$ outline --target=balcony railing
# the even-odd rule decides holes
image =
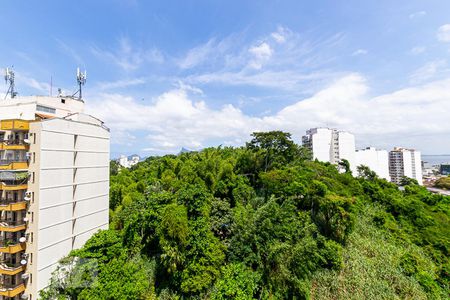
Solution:
[[[15,120],[4,120],[0,121],[0,129],[3,130],[13,130],[28,131],[29,129],[29,121],[23,120],[13,119]]]
[[[25,285],[22,283],[16,284],[14,285],[5,283],[0,285],[0,295],[3,296],[10,297],[14,297],[23,292],[24,290],[25,292]]]
[[[25,171],[21,172],[4,171],[0,172],[0,181],[2,182],[6,185],[12,185],[17,184],[26,183],[29,176],[28,172]]]
[[[0,159],[0,165],[8,165],[12,163],[21,163],[25,162],[25,163],[29,161],[25,158],[18,158],[16,159]]]
[[[0,211],[18,211],[25,210],[27,207],[27,202],[24,200],[11,201],[7,200],[0,200]]]
[[[17,199],[9,198],[0,198],[0,206],[4,206],[9,205],[21,203],[27,201],[22,197],[21,197]]]
[[[7,232],[18,232],[26,229],[26,222],[22,220],[20,221],[0,221],[0,231]],[[0,247],[2,247],[2,243],[0,241]]]
[[[28,144],[25,140],[27,139],[0,139],[0,143],[2,143],[6,145],[28,145]]]
[[[17,241],[14,239],[10,239],[12,240],[0,240],[0,252],[4,253],[8,253],[12,254],[20,252],[25,250],[26,246],[26,243],[24,242]]]
[[[29,160],[20,158],[21,159],[0,159],[0,170],[16,170],[27,169],[28,167],[28,161]]]
[[[23,266],[20,262],[21,261],[14,262],[11,260],[3,260],[5,261],[0,261],[0,268],[6,270],[8,269],[13,270]]]
[[[0,227],[16,227],[21,226],[26,224],[26,222],[22,220],[14,220],[16,221],[8,220],[0,220]],[[1,239],[0,241],[0,247],[1,245]]]

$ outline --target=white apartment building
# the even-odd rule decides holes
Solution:
[[[423,184],[422,171],[421,154],[419,151],[412,149],[408,149],[400,147],[396,147],[391,151],[389,153],[389,169],[390,173],[391,181],[399,185],[402,177],[405,176],[411,178],[416,179],[421,186]]]
[[[344,159],[348,160],[351,166],[355,165],[355,139],[353,134],[345,131],[339,131],[335,129],[325,128],[313,128],[308,130],[302,138],[302,144],[311,150],[313,158],[323,162],[328,162],[336,164],[341,160]]]
[[[387,151],[374,148],[375,147],[367,147],[367,148],[355,151],[355,167],[351,167],[354,174],[357,174],[357,166],[364,165],[368,167],[373,171],[381,178],[383,178],[389,181],[390,180],[389,169],[389,155]]]
[[[47,286],[52,272],[56,269],[58,261],[72,250],[79,248],[97,231],[108,228],[109,196],[109,129],[105,127],[102,121],[83,113],[84,101],[70,97],[38,97],[32,96],[0,100],[0,299],[37,299],[39,291]]]

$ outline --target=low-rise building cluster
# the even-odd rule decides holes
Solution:
[[[420,184],[422,184],[422,172],[421,155],[420,151],[400,147],[396,147],[390,151],[368,147],[364,149],[357,150],[355,144],[355,139],[354,135],[348,132],[329,128],[313,128],[308,130],[302,138],[302,144],[311,150],[312,158],[324,162],[328,162],[337,164],[344,159],[348,161],[352,172],[357,175],[359,166],[367,166],[380,177],[397,184],[401,183],[402,178],[406,177],[414,179]]]
[[[125,168],[129,168],[139,163],[140,159],[141,159],[139,155],[133,155],[129,156],[121,155],[119,159],[117,161],[121,167]]]

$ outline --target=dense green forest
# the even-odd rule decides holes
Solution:
[[[309,153],[294,143],[289,134],[281,132],[253,133],[251,142],[240,148],[220,147],[182,154],[148,158],[131,169],[120,169],[112,162],[110,197],[110,229],[96,234],[80,249],[63,259],[48,288],[40,294],[45,299],[335,299],[449,299],[450,271],[450,197],[432,194],[412,180],[406,180],[404,189],[379,178],[368,167],[360,167],[357,174],[351,174],[346,160],[338,166],[309,160]]]

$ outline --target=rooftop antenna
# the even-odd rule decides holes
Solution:
[[[87,75],[86,69],[83,74],[78,67],[77,70],[77,82],[79,87],[78,91],[73,94],[74,97],[77,93],[78,95],[78,97],[81,101],[82,97],[82,86],[86,83]]]
[[[4,99],[6,99],[8,95],[9,93],[12,99],[16,97],[17,93],[15,90],[15,74],[12,68],[6,68],[4,77],[6,85],[7,84],[9,84],[8,89],[7,91]]]

